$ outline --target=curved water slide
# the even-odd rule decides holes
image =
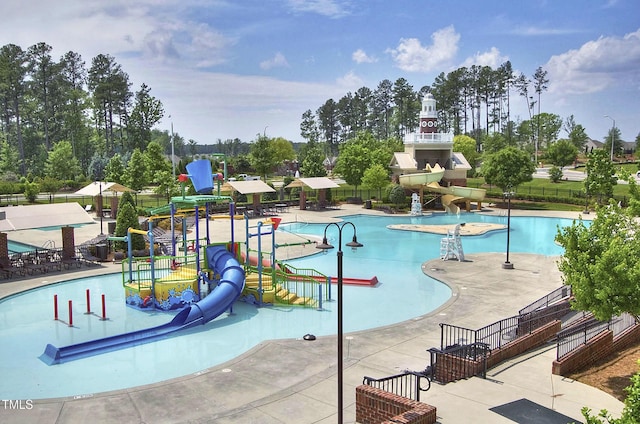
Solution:
[[[460,208],[454,203],[458,201],[473,201],[480,202],[485,199],[486,191],[487,190],[483,189],[459,186],[454,186],[444,187],[440,186],[438,182],[430,182],[425,187],[427,191],[438,193],[442,195],[442,202],[443,206],[447,212],[455,214],[459,213]]]
[[[150,342],[161,338],[177,331],[204,324],[214,319],[230,308],[240,296],[244,288],[245,280],[245,271],[234,256],[223,246],[208,246],[206,252],[209,268],[220,275],[220,282],[207,297],[179,312],[169,323],[159,326],[67,346],[58,347],[48,344],[40,359],[48,365],[52,365]]]

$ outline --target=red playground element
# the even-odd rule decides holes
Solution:
[[[58,298],[57,294],[55,294],[53,299],[54,303],[54,320],[58,320]]]
[[[351,285],[370,286],[375,286],[379,281],[375,275],[369,279],[353,278],[345,277],[344,276],[342,280],[343,284]],[[309,276],[319,282],[324,282],[324,278],[321,276]],[[337,284],[339,278],[335,277],[330,277],[332,284]],[[292,274],[291,270],[285,267],[285,272]]]
[[[272,223],[273,229],[276,231],[281,221],[281,218],[277,217],[271,217],[270,219]]]
[[[101,320],[106,320],[106,307],[105,294],[103,294],[101,295],[102,309],[102,316]]]
[[[188,181],[189,180],[189,176],[186,174],[181,174],[178,176],[178,180],[180,183],[184,183]]]
[[[72,306],[72,300],[69,300],[68,302],[69,320],[68,325],[69,327],[73,327],[73,323]]]

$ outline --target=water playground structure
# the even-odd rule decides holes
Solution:
[[[178,312],[168,323],[154,327],[61,347],[48,344],[40,358],[48,366],[156,340],[178,331],[205,324],[218,317],[226,311],[232,312],[233,305],[238,299],[261,307],[276,304],[322,309],[323,302],[331,300],[331,284],[336,282],[336,278],[327,276],[315,270],[298,268],[276,261],[275,254],[277,248],[297,244],[311,244],[317,242],[309,240],[283,245],[276,244],[275,234],[281,219],[273,217],[258,221],[253,227],[247,215],[237,215],[232,197],[220,195],[220,184],[226,176],[213,174],[209,160],[198,160],[187,165],[188,175],[181,175],[180,180],[183,184],[182,195],[171,199],[171,204],[152,210],[148,231],[129,228],[126,236],[109,239],[127,243],[128,255],[122,262],[122,282],[127,306],[145,311]],[[165,217],[171,218],[171,253],[155,255],[157,242],[154,236],[153,221]],[[230,220],[230,237],[228,242],[211,243],[210,225],[206,226],[204,236],[200,235],[199,220],[203,216],[208,221],[218,219]],[[136,234],[148,236],[150,249],[148,257],[133,257],[131,237]],[[187,240],[186,225],[182,226],[182,237],[176,237],[175,219],[182,217],[183,223],[188,213],[195,216],[195,240]],[[235,223],[244,219],[246,238],[243,244],[234,240]],[[344,279],[342,283],[372,286],[379,281],[374,277],[370,279]],[[213,215],[209,213],[211,204],[228,204],[229,214]],[[198,194],[186,197],[184,186],[189,178]],[[263,239],[270,235],[271,250],[267,256],[263,250]],[[257,237],[257,251],[251,250],[249,240]],[[214,182],[218,182],[218,194],[210,194],[214,189]]]
[[[484,189],[466,187],[466,172],[472,168],[462,153],[453,151],[453,134],[438,131],[438,117],[435,99],[431,93],[427,93],[423,99],[419,116],[419,124],[418,131],[406,134],[403,142],[406,151],[394,153],[390,166],[393,174],[404,188],[417,191],[419,198],[419,203],[412,206],[412,215],[421,215],[425,191],[434,194],[433,200],[440,199],[443,207],[447,213],[456,214],[460,212],[459,204],[464,203],[467,211],[471,210],[471,202],[475,202],[479,211],[486,193]]]

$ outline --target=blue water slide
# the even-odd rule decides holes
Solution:
[[[67,346],[58,347],[48,344],[44,352],[39,358],[48,365],[52,365],[150,342],[177,331],[204,324],[214,319],[230,308],[239,297],[244,289],[245,277],[244,270],[235,257],[223,246],[208,246],[206,252],[209,268],[220,275],[219,283],[208,296],[178,313],[169,323],[159,326]]]

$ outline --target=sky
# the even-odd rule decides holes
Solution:
[[[615,123],[625,141],[633,141],[640,132],[640,2],[636,0],[482,0],[206,0],[7,0],[0,2],[0,45],[15,44],[25,49],[41,41],[53,47],[52,56],[56,61],[69,50],[81,54],[88,69],[97,54],[110,54],[130,77],[132,91],[137,91],[143,83],[151,88],[151,94],[163,103],[165,116],[157,129],[174,131],[184,138],[204,145],[235,138],[248,142],[262,135],[299,142],[301,115],[307,110],[315,111],[331,97],[336,101],[364,86],[374,90],[382,80],[406,79],[416,91],[432,84],[439,73],[448,73],[462,66],[487,65],[495,68],[509,59],[514,70],[531,78],[539,66],[548,72],[548,89],[541,95],[541,112],[554,113],[565,119],[571,114],[592,139],[602,140]],[[512,118],[529,119],[525,99],[514,93],[512,97]]]

